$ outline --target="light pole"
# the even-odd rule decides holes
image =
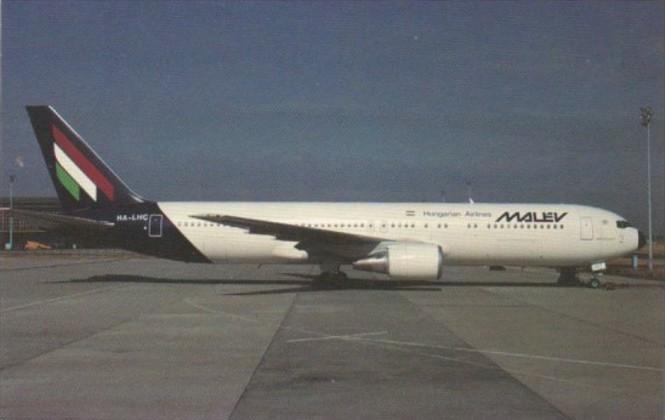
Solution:
[[[653,272],[653,255],[652,232],[652,206],[651,183],[651,170],[650,147],[650,124],[653,113],[651,106],[640,107],[641,117],[641,125],[647,128],[647,176],[648,180],[647,184],[648,206],[648,268],[650,272]]]
[[[9,178],[9,233],[8,250],[13,250],[13,185],[16,179],[15,175],[10,175]]]

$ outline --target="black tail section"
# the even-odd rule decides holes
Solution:
[[[107,207],[141,203],[146,201],[131,190],[110,168],[62,117],[50,106],[26,106],[27,110],[49,172],[64,210],[71,212],[79,210],[98,209]]]

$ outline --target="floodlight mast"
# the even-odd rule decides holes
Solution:
[[[13,211],[13,185],[16,179],[15,175],[11,174],[13,175],[9,175],[9,235],[7,247],[9,251],[13,250],[13,233],[14,228]]]
[[[651,160],[650,156],[651,152],[650,141],[650,125],[653,112],[652,108],[650,106],[640,107],[641,117],[641,125],[647,128],[647,180],[648,220],[648,268],[651,273],[653,272],[653,251],[652,228],[652,204],[651,181]]]

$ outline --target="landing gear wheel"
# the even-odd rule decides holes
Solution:
[[[345,273],[340,271],[336,272],[327,272],[325,271],[320,274],[320,278],[325,281],[342,281],[347,280],[347,277]]]
[[[589,287],[593,289],[597,289],[599,288],[601,284],[599,278],[595,277],[593,277],[588,284]]]

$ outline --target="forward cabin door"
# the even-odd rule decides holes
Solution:
[[[580,217],[580,234],[582,240],[593,240],[593,226],[591,217]]]

